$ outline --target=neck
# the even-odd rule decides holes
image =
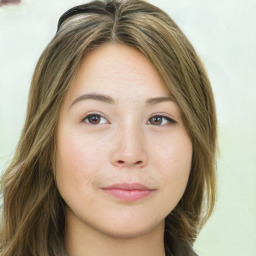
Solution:
[[[129,256],[154,256],[156,255],[161,256],[165,256],[164,239],[164,221],[156,227],[150,231],[135,237],[133,236],[125,238],[124,237],[112,236],[97,231],[87,226],[85,229],[82,224],[74,225],[70,225],[68,221],[67,223],[65,235],[65,244],[68,256],[102,256],[100,255],[109,256],[118,256],[122,255]]]

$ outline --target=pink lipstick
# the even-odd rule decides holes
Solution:
[[[151,189],[144,185],[137,183],[127,184],[129,183],[123,183],[119,184],[115,184],[108,187],[102,189],[106,192],[122,200],[123,201],[136,201],[140,199],[144,198],[150,195],[154,190],[155,189]]]

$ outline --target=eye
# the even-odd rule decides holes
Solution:
[[[164,116],[160,115],[156,115],[156,116],[151,117],[148,122],[153,125],[160,126],[167,125],[171,123],[172,124],[176,123],[176,121],[171,118]]]
[[[108,123],[107,119],[102,116],[98,114],[89,114],[91,115],[87,115],[84,119],[83,117],[82,121],[87,123],[91,125],[105,124]]]

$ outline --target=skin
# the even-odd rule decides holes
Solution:
[[[69,256],[96,255],[116,256],[125,255],[150,256],[164,256],[164,224],[165,218],[174,208],[181,198],[186,187],[190,171],[192,155],[192,144],[183,124],[180,110],[152,64],[145,56],[136,49],[116,44],[107,43],[88,54],[82,62],[77,76],[68,93],[61,111],[58,130],[56,182],[60,193],[66,203],[66,221],[65,244]],[[125,202],[105,192],[102,188],[118,183],[132,183],[137,182],[145,185],[154,190],[149,196],[132,202]],[[85,94],[103,94],[112,98],[115,103],[105,102],[98,99],[85,99]],[[147,99],[156,97],[171,97],[167,100],[157,101],[146,104]]]

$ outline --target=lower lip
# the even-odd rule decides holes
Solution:
[[[133,190],[115,189],[102,189],[106,192],[122,200],[123,201],[136,201],[140,199],[144,198],[148,196],[153,192],[149,190]]]

